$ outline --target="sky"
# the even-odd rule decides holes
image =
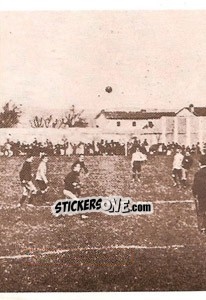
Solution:
[[[11,99],[16,103],[21,105],[27,110],[36,107],[40,109],[58,109],[67,108],[74,104],[79,108],[87,110],[114,109],[119,110],[127,107],[138,110],[151,108],[164,109],[179,109],[192,103],[196,106],[205,106],[206,101],[206,11],[180,11],[89,11],[17,12],[0,12],[0,72],[1,76],[0,85],[0,105]],[[105,86],[111,86],[113,90],[110,94],[105,91]]]

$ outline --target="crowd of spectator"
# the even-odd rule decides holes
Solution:
[[[125,143],[116,142],[112,140],[111,141],[103,140],[103,139],[99,142],[94,141],[86,143],[81,142],[77,143],[70,143],[67,139],[63,139],[60,143],[54,143],[48,139],[44,142],[40,142],[35,138],[32,143],[26,143],[18,141],[14,142],[8,139],[7,142],[0,146],[0,156],[18,156],[25,155],[32,152],[33,156],[39,156],[43,153],[52,156],[58,156],[65,155],[69,156],[74,155],[83,154],[87,156],[100,155],[125,155]]]
[[[173,143],[168,142],[168,144],[160,143],[149,145],[146,138],[142,141],[136,138],[129,139],[127,143],[111,140],[107,140],[95,141],[86,143],[81,142],[77,143],[70,143],[67,139],[63,139],[60,143],[55,144],[51,141],[47,139],[45,142],[40,142],[35,138],[32,143],[28,143],[17,141],[15,142],[8,139],[4,144],[0,146],[0,156],[9,156],[7,157],[25,155],[32,152],[33,156],[39,156],[43,153],[52,156],[61,156],[65,155],[70,156],[74,155],[83,154],[86,156],[106,155],[110,156],[115,155],[132,155],[138,147],[142,153],[149,155],[170,155],[175,152],[177,148],[181,148],[183,153],[188,150],[191,154],[201,154],[201,149],[199,143],[191,145],[191,147],[172,142]]]

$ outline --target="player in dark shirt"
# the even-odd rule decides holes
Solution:
[[[30,181],[32,180],[31,165],[32,160],[33,162],[33,157],[28,157],[24,163],[21,170],[19,176],[20,174],[20,178],[21,182],[24,181]]]
[[[195,175],[192,189],[194,197],[196,197],[196,202],[195,200],[196,206],[198,219],[198,223],[200,223],[199,228],[203,233],[206,233],[206,158],[204,155],[200,160],[200,169]]]
[[[25,161],[19,174],[20,176],[21,185],[23,189],[22,199],[21,197],[20,202],[18,205],[18,207],[22,206],[28,196],[28,203],[29,205],[33,205],[32,203],[35,195],[37,194],[37,190],[32,181],[32,174],[31,163],[33,160],[33,155],[29,154],[28,153],[27,157],[26,161]]]
[[[187,185],[187,180],[189,171],[193,163],[193,158],[191,156],[189,151],[187,150],[184,156],[182,163],[182,181],[183,187],[186,187]]]
[[[64,184],[64,189],[63,193],[67,198],[74,199],[78,199],[76,198],[80,197],[81,189],[79,177],[80,171],[81,168],[80,163],[76,163],[72,165],[72,170],[66,177],[64,181],[65,185]]]
[[[74,199],[78,199],[80,197],[81,191],[81,187],[79,177],[81,169],[81,166],[79,162],[72,164],[72,170],[66,177],[64,181],[65,184],[63,193],[66,198]],[[86,219],[89,217],[81,213],[80,218],[81,220]]]

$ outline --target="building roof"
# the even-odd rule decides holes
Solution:
[[[171,116],[171,117],[176,115],[175,112],[153,112],[139,111],[134,112],[134,111],[130,112],[122,111],[108,111],[102,110],[96,117],[95,119],[99,118],[102,114],[104,115],[106,119],[114,119],[131,120],[135,120],[154,119],[158,119],[162,117],[163,116]]]
[[[198,116],[206,116],[206,107],[195,107],[192,105],[189,107],[184,107],[177,112],[176,115],[178,114],[185,109],[193,114],[193,115]]]
[[[206,107],[195,107],[193,108],[194,110],[193,114],[197,116],[206,116]],[[190,110],[187,106],[187,110],[189,110],[190,112]]]

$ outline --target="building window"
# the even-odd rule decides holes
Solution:
[[[153,128],[154,126],[153,122],[152,121],[148,121],[148,124],[149,128]]]
[[[117,126],[119,127],[121,125],[120,121],[117,121]]]
[[[136,121],[133,121],[132,124],[132,126],[136,126]]]

